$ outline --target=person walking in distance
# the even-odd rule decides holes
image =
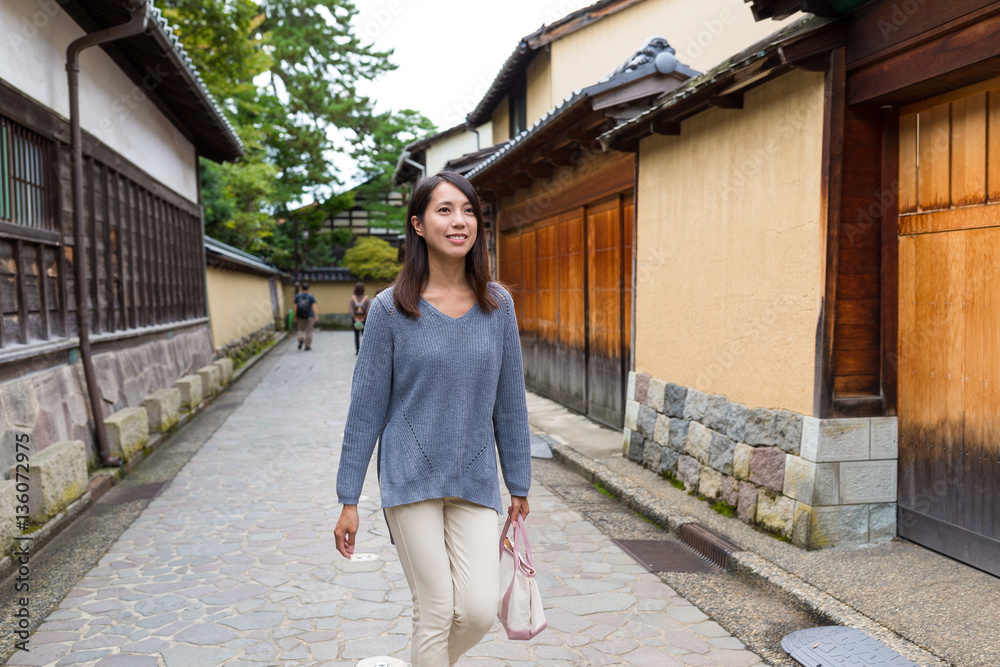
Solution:
[[[518,329],[511,296],[503,286],[490,280],[483,216],[479,200],[471,183],[455,172],[443,172],[418,182],[408,205],[404,268],[392,287],[377,294],[370,307],[355,370],[337,480],[337,494],[343,508],[335,530],[337,551],[349,558],[354,554],[359,526],[358,503],[365,475],[377,440],[381,502],[413,600],[412,667],[443,667],[453,664],[489,631],[496,616],[499,591],[498,516],[502,511],[496,464],[497,454],[511,500],[508,515],[527,517],[531,473],[530,440]]]
[[[366,318],[371,304],[371,299],[365,295],[365,284],[359,280],[354,287],[354,291],[349,301],[349,312],[352,316],[356,350],[356,355],[359,352],[361,340]]]
[[[317,302],[314,296],[309,291],[309,283],[302,283],[300,292],[294,297],[296,326],[299,349],[311,350],[313,327],[318,320]]]

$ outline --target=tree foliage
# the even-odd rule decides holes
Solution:
[[[296,201],[321,196],[313,217],[299,222],[310,230],[310,241],[299,251],[303,261],[311,248],[318,266],[337,259],[335,237],[321,232],[323,219],[341,210],[349,198],[324,195],[344,189],[345,182],[354,175],[335,173],[329,160],[337,135],[348,137],[364,179],[373,181],[365,188],[375,201],[383,198],[401,147],[433,126],[416,112],[374,114],[372,101],[357,94],[358,81],[373,80],[396,67],[390,61],[391,51],[378,51],[360,42],[350,24],[357,11],[352,0],[154,0],[172,24],[210,92],[214,95],[245,146],[245,156],[236,162],[220,165],[202,159],[201,165],[206,234],[287,267],[294,259],[294,232],[284,226]]]
[[[397,262],[397,250],[387,242],[378,237],[359,237],[354,246],[347,250],[343,258],[343,264],[354,275],[363,280],[392,281],[403,267]]]

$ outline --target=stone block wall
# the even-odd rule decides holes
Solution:
[[[7,471],[14,462],[14,435],[23,432],[31,434],[31,452],[43,450],[56,441],[79,440],[85,443],[88,460],[93,464],[97,458],[97,449],[93,434],[94,425],[81,362],[77,361],[34,373],[0,385],[0,469]],[[206,328],[127,347],[128,340],[118,341],[122,349],[94,354],[95,373],[103,402],[103,419],[124,408],[141,406],[145,397],[159,389],[172,386],[176,379],[210,363],[213,357],[211,332]],[[59,353],[68,361],[69,355],[64,351]]]
[[[684,483],[685,488],[709,500],[722,500],[735,508],[739,518],[790,539],[798,546],[810,548],[866,543],[896,536],[897,454],[896,418],[818,419],[784,410],[749,408],[720,396],[662,381],[642,373],[630,373],[624,432],[624,452],[629,458],[662,475],[669,475]]]
[[[233,358],[244,360],[250,356],[249,352],[257,349],[269,342],[273,337],[276,331],[275,323],[268,323],[267,325],[240,338],[230,342],[218,349],[218,356]]]

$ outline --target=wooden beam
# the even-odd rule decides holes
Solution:
[[[743,109],[743,95],[740,93],[737,93],[724,96],[709,96],[709,105],[717,108],[728,109]]]
[[[538,162],[519,165],[515,168],[534,179],[546,179],[550,177],[554,170],[554,166],[546,162]]]
[[[848,104],[876,103],[897,106],[980,81],[1000,74],[1000,14],[996,14],[903,52],[852,71],[848,84]]]
[[[846,82],[846,62],[845,47],[840,47],[830,53],[830,66],[825,81],[822,159],[821,191],[822,195],[821,206],[822,223],[825,227],[826,252],[825,256],[823,301],[817,333],[814,383],[814,400],[813,417],[828,418],[834,414],[833,396],[834,392],[834,342],[838,269],[839,265],[839,232],[842,195]]]
[[[881,386],[885,415],[897,415],[898,339],[898,317],[899,297],[898,274],[898,254],[899,250],[897,233],[898,217],[899,129],[899,115],[897,110],[883,110],[882,183],[882,195],[888,199],[882,203],[881,250],[882,254],[881,307]]]
[[[506,177],[506,181],[516,188],[525,188],[530,187],[534,180],[526,174],[520,173],[515,173]]]
[[[650,122],[650,127],[653,133],[662,135],[677,136],[681,134],[681,126],[680,122],[663,120],[654,120]]]
[[[548,159],[554,166],[570,166],[574,164],[573,155],[579,151],[579,145],[572,141],[567,147],[562,149],[553,151],[548,154]]]

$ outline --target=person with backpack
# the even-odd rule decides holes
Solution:
[[[371,303],[371,299],[365,295],[365,286],[363,282],[359,281],[355,285],[353,294],[349,301],[349,312],[352,317],[355,340],[356,356],[359,352],[361,339],[365,324],[364,325]]]
[[[296,326],[298,342],[298,349],[311,350],[313,326],[318,321],[317,300],[309,291],[309,283],[302,283],[300,292],[294,297]]]

